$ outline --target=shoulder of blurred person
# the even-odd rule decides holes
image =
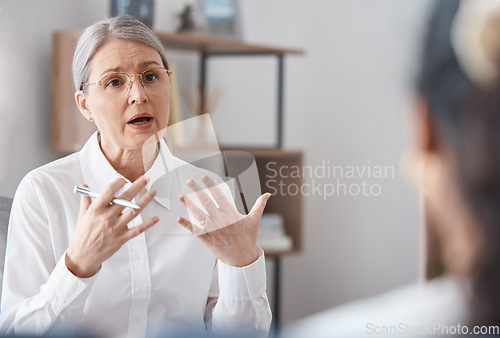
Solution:
[[[283,330],[281,338],[314,337],[318,338],[335,337],[354,337],[380,335],[389,336],[404,335],[410,337],[418,337],[430,334],[441,334],[441,327],[462,325],[466,320],[468,315],[467,311],[468,297],[470,287],[466,281],[457,277],[442,277],[424,284],[420,283],[411,284],[373,297],[348,303],[319,313],[298,321]]]

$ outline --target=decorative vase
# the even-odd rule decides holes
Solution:
[[[113,16],[126,14],[132,16],[136,18],[145,24],[149,27],[152,28],[154,13],[154,0],[111,0],[111,15]]]

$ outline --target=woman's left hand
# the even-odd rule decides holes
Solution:
[[[215,205],[212,200],[194,180],[190,180],[187,184],[201,204],[205,210],[199,209],[186,195],[181,194],[179,198],[190,214],[202,225],[203,230],[183,217],[178,218],[179,223],[201,239],[206,246],[212,251],[219,260],[231,266],[240,267],[249,265],[259,258],[259,253],[257,245],[257,237],[260,220],[270,194],[268,193],[261,195],[257,200],[248,215],[241,215],[221,189],[217,187],[214,181],[205,175],[201,179],[219,206]]]

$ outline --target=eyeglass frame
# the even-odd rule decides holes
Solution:
[[[80,86],[80,90],[84,91],[84,86],[92,85],[96,85],[101,86],[101,82],[108,76],[117,74],[126,75],[130,80],[128,84],[128,89],[127,93],[130,92],[132,86],[133,80],[134,77],[138,76],[141,84],[145,89],[146,87],[143,81],[142,77],[145,73],[154,69],[162,69],[166,71],[169,78],[172,74],[172,71],[164,67],[158,66],[159,67],[154,67],[146,69],[142,73],[138,74],[129,75],[129,74],[121,72],[117,72],[105,75],[98,81],[96,82],[86,82],[81,84]]]

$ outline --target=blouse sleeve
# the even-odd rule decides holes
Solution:
[[[43,194],[33,175],[28,174],[20,183],[13,202],[9,225],[1,302],[0,323],[0,331],[4,333],[27,334],[42,334],[52,329],[73,327],[78,318],[82,318],[83,308],[91,287],[97,275],[87,279],[82,279],[75,276],[65,267],[65,254],[56,258],[51,235],[50,219],[55,218],[50,212],[58,214],[57,205],[50,205],[52,200]]]
[[[229,332],[235,332],[239,335],[260,336],[267,337],[270,328],[272,316],[266,290],[266,269],[264,251],[260,249],[259,258],[251,264],[245,267],[233,267],[219,260],[215,269],[205,315],[208,331],[218,335],[223,335]],[[233,193],[227,184],[219,185],[235,207]],[[212,177],[216,183],[222,180],[217,177]]]
[[[238,335],[256,337],[267,337],[270,328],[272,316],[269,303],[266,292],[266,279],[265,260],[263,251],[260,248],[260,256],[255,262],[248,266],[244,267],[232,267],[218,260],[217,273],[214,274],[214,282],[212,286],[207,305],[207,311],[206,315],[208,331],[218,335],[223,335],[229,332],[236,332]]]

